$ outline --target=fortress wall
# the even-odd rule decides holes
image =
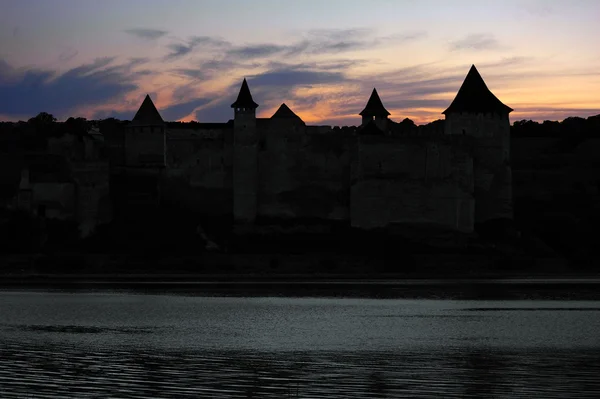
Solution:
[[[449,140],[445,138],[429,138],[415,137],[400,139],[385,137],[359,137],[358,142],[357,155],[356,180],[351,189],[351,216],[353,226],[364,228],[384,227],[391,223],[441,224],[446,227],[463,231],[471,231],[473,227],[473,170],[472,161],[467,148],[460,140]]]
[[[161,182],[161,196],[164,202],[179,205],[195,212],[211,214],[232,214],[232,146],[233,129],[204,129],[202,130],[170,130],[167,134],[167,167]]]
[[[475,217],[476,223],[481,223],[492,219],[513,217],[512,202],[512,172],[510,164],[510,126],[508,116],[500,116],[489,114],[452,114],[447,116],[445,130],[448,135],[461,135],[465,134],[476,139],[473,153],[475,176],[475,192],[476,204]]]
[[[133,127],[128,129],[125,134],[126,164],[129,166],[138,166],[148,164],[164,164],[165,144],[164,134],[159,127]]]
[[[350,157],[349,146],[349,136],[340,132],[336,134],[333,130],[323,131],[302,126],[293,127],[288,121],[272,123],[271,128],[263,132],[259,163],[260,176],[259,183],[259,215],[273,218],[289,218],[343,220],[348,220],[349,216]]]
[[[511,138],[511,163],[513,168],[528,167],[535,158],[547,153],[552,152],[560,142],[560,139],[555,138],[537,137],[522,137],[514,138]]]
[[[310,135],[317,134],[327,134],[331,133],[332,129],[332,127],[328,125],[324,125],[318,126],[314,125],[316,126],[306,126],[306,134]]]
[[[112,214],[110,195],[109,172],[109,162],[100,160],[91,162],[89,161],[74,163],[73,168],[74,176],[77,183],[77,218],[82,234],[85,236],[91,232],[98,224],[106,223],[111,220]]]

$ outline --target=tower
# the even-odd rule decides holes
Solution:
[[[166,158],[166,147],[165,124],[160,114],[151,99],[147,94],[139,109],[130,123],[127,127],[125,135],[125,158],[127,166],[146,167],[164,167]]]
[[[251,224],[255,221],[257,213],[258,181],[258,138],[256,124],[256,110],[259,105],[254,102],[246,79],[244,79],[236,101],[231,106],[234,110],[233,180],[233,214],[236,224]]]
[[[362,116],[362,122],[361,126],[364,126],[370,122],[368,121],[374,120],[378,128],[387,133],[388,117],[390,114],[383,105],[381,100],[375,88],[374,88],[365,108],[358,114]]]
[[[155,209],[160,203],[160,184],[162,175],[166,166],[166,140],[165,123],[150,97],[147,94],[139,109],[130,123],[126,126],[123,141],[124,164],[116,167],[111,172],[111,191],[114,195],[116,212],[123,215],[143,214],[151,209]]]
[[[463,135],[472,137],[474,141],[473,161],[475,188],[475,226],[492,220],[513,218],[512,193],[512,175],[510,163],[510,126],[509,115],[513,110],[504,104],[490,91],[474,65],[473,64],[451,105],[443,113],[445,117],[445,133],[451,135]]]

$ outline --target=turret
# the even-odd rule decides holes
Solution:
[[[370,121],[374,121],[378,128],[387,133],[388,117],[390,114],[384,106],[375,88],[374,88],[365,108],[358,114],[362,116],[362,121],[361,126],[367,125]]]
[[[474,145],[473,159],[474,167],[475,193],[475,208],[474,221],[476,225],[495,219],[512,219],[513,215],[512,200],[512,182],[510,162],[510,127],[509,114],[514,110],[505,105],[490,91],[474,65],[473,64],[454,100],[444,112],[445,118],[445,133],[449,135],[461,135],[473,137]]]
[[[256,109],[260,106],[253,100],[248,84],[244,77],[237,99],[231,106],[234,110],[234,119],[241,117],[247,116],[255,118]]]
[[[234,110],[234,138],[233,161],[233,213],[236,224],[253,224],[256,218],[258,206],[257,202],[258,194],[258,138],[256,126],[256,110],[259,106],[253,99],[246,79],[244,79],[241,86],[237,99],[231,106]]]

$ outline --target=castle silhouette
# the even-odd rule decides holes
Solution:
[[[284,102],[271,118],[256,118],[256,109],[260,106],[254,100],[245,78],[236,100],[231,104],[235,118],[225,123],[196,123],[186,124],[165,122],[148,95],[130,123],[123,131],[106,135],[110,150],[111,190],[115,199],[115,209],[125,213],[165,204],[218,217],[233,217],[236,224],[251,225],[280,220],[315,220],[347,222],[354,227],[369,229],[399,224],[429,225],[466,232],[472,232],[477,224],[496,219],[513,219],[510,156],[510,107],[505,106],[489,89],[473,64],[453,101],[444,112],[445,119],[439,130],[414,131],[392,121],[375,88],[361,113],[362,123],[357,127],[308,126]]]

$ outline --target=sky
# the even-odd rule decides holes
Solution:
[[[314,125],[359,125],[359,114],[375,86],[393,121],[409,118],[421,125],[444,117],[440,113],[451,103],[471,65],[475,64],[491,91],[514,111],[510,120],[561,120],[569,116],[589,117],[600,112],[600,0],[505,0],[501,1],[441,0],[191,0],[0,0],[0,120],[26,120],[44,110],[63,120],[71,116],[98,119],[113,117],[131,119],[148,93],[166,121],[226,122],[234,116],[230,104],[235,101],[243,78],[247,77],[260,117],[270,117],[283,102],[307,122]]]

